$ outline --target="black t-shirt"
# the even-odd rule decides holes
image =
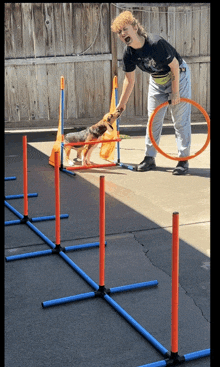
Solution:
[[[131,72],[135,70],[137,65],[142,71],[149,72],[152,76],[161,75],[165,75],[170,71],[170,67],[168,66],[172,61],[175,56],[178,61],[180,66],[183,60],[174,47],[169,44],[164,38],[155,34],[149,33],[142,48],[138,49],[135,49],[130,46],[126,46],[124,51],[123,58],[123,71],[127,72]]]

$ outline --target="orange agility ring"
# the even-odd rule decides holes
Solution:
[[[188,160],[194,158],[203,152],[207,147],[209,143],[210,139],[210,119],[207,113],[201,105],[194,101],[190,99],[184,98],[180,98],[180,102],[184,102],[189,103],[198,108],[200,111],[204,116],[206,120],[208,128],[208,132],[206,141],[202,148],[194,154],[186,157],[173,157],[162,150],[159,147],[156,143],[153,136],[152,129],[153,121],[156,114],[160,109],[168,105],[170,102],[168,101],[161,104],[153,111],[150,117],[148,127],[148,131],[150,139],[155,149],[164,156],[169,159],[179,161],[183,161]]]

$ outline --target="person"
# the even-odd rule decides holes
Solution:
[[[178,153],[178,157],[186,157],[190,155],[191,133],[191,104],[180,102],[180,97],[191,98],[191,90],[190,71],[188,66],[173,46],[168,43],[163,37],[152,33],[147,33],[143,27],[130,11],[123,11],[114,19],[111,26],[111,30],[117,34],[120,40],[126,44],[123,56],[123,70],[125,74],[122,91],[117,108],[125,110],[129,98],[133,89],[135,82],[135,70],[137,65],[142,71],[150,74],[149,82],[148,101],[148,121],[151,114],[157,106],[166,101],[171,99],[171,116],[174,124]],[[137,171],[147,171],[156,168],[155,159],[157,152],[151,142],[146,128],[145,144],[146,144],[145,156],[143,160],[137,167]],[[159,144],[164,117],[168,106],[164,106],[155,116],[152,128],[152,132],[157,145]],[[187,160],[179,161],[172,173],[176,175],[187,174],[189,165]]]

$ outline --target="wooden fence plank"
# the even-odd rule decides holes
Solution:
[[[20,57],[24,57],[23,48],[24,44],[23,46],[22,27],[22,20],[21,3],[12,3],[12,14],[13,24],[12,22],[13,30],[13,37],[15,53],[15,57],[19,58]]]
[[[167,16],[166,11],[167,13],[167,7],[165,6],[161,7],[160,6],[159,17],[159,35],[163,37],[166,41],[167,39]]]
[[[30,120],[37,120],[39,119],[39,115],[38,111],[37,102],[38,97],[37,94],[37,89],[36,70],[36,66],[34,65],[32,65],[27,67],[27,74],[28,72],[27,79],[27,88],[29,99],[29,112]]]
[[[23,47],[23,56],[26,57],[34,57],[35,55],[34,47],[33,30],[32,7],[32,3],[22,3],[22,9],[21,7],[22,13],[22,27]]]
[[[18,90],[17,75],[16,68],[14,67],[8,67],[6,71],[6,75],[8,87],[8,100],[6,103],[7,107],[8,105],[9,114],[8,112],[9,117],[9,121],[20,121],[20,114],[18,96]]]
[[[46,56],[46,47],[44,35],[45,33],[45,24],[44,22],[43,3],[34,3],[32,4],[33,8],[33,12],[34,30],[34,41],[35,53],[35,57],[41,57]]]
[[[102,102],[102,106],[101,115],[103,116],[106,112],[106,110],[109,111],[111,98],[112,85],[111,74],[111,66],[110,62],[106,61],[101,62],[103,63],[100,62],[100,67],[103,67],[103,89]]]
[[[175,34],[176,24],[175,7],[170,6],[168,9],[168,16],[167,20],[168,24],[167,31],[167,40],[174,48],[176,43],[175,40]]]
[[[109,79],[105,72],[101,73],[100,72],[100,68],[104,68],[103,62],[95,62],[97,63],[93,63],[94,86],[94,108],[96,109],[97,117],[102,117],[104,108],[103,107],[104,102],[106,102],[105,99],[105,89],[106,81]],[[105,108],[107,108],[108,104],[109,103],[105,103]]]
[[[16,54],[14,48],[14,39],[13,28],[12,9],[12,3],[5,3],[5,53],[6,57],[10,58],[14,58]]]
[[[207,55],[209,51],[208,48],[209,43],[208,40],[210,37],[210,24],[208,19],[209,17],[208,7],[201,6],[201,16],[200,23],[201,21],[200,38],[200,55]]]
[[[179,6],[176,8],[175,17],[175,47],[177,51],[180,55],[183,55],[184,49],[183,45],[184,39],[183,40],[184,26],[184,19],[185,17],[183,13],[184,9],[184,7],[183,6]]]
[[[59,94],[60,86],[60,77],[62,74],[58,70],[58,66],[59,65],[55,64],[54,65],[46,66],[47,75],[47,79],[48,97],[49,119],[55,119],[58,115],[59,104],[59,100],[60,92]]]
[[[45,41],[45,46],[46,56],[55,56],[56,54],[55,40],[54,25],[53,5],[52,3],[44,3],[43,6],[44,17]]]
[[[158,33],[160,33],[159,24],[159,8],[155,6],[151,6],[153,7],[150,7],[151,12],[150,15],[150,33],[160,34]]]
[[[103,3],[101,11],[101,20],[100,29],[101,43],[101,47],[100,52],[103,53],[109,53],[110,51],[110,35],[111,29],[110,31],[109,12],[109,3]],[[97,28],[98,24],[94,27]]]
[[[66,50],[65,41],[66,43],[65,34],[65,21],[63,11],[63,4],[61,3],[54,3],[54,28],[55,38],[56,52],[56,56],[61,56],[66,55]]]
[[[64,34],[65,40],[65,55],[71,55],[73,52],[73,31],[74,33],[73,24],[72,5],[72,3],[63,3],[63,8],[64,24],[65,36]]]
[[[184,16],[184,23],[183,42],[183,52],[182,56],[191,56],[192,54],[192,39],[191,34],[192,36],[192,19],[191,6],[184,6],[185,13]]]
[[[27,80],[28,76],[28,69],[27,71],[28,66],[21,66],[17,68],[17,74],[18,92],[18,96],[20,115],[20,121],[29,119],[29,101],[28,84]]]
[[[200,97],[199,99],[200,94],[199,79],[199,63],[195,63],[197,64],[190,64],[189,66],[191,70],[191,98],[197,102],[198,103],[200,103]],[[196,107],[192,106],[192,114],[198,113],[198,111]]]
[[[202,107],[206,110],[207,108],[207,94],[206,96],[207,90],[207,64],[203,63],[201,63],[200,66],[199,76],[199,80],[200,98],[200,103]]]
[[[81,18],[83,9],[83,4],[81,3],[77,3],[73,4],[73,52],[74,54],[78,54],[82,52],[84,49],[84,47],[82,41],[83,37],[82,30],[82,22]]]
[[[142,105],[143,99],[143,82],[142,84],[143,76],[143,72],[138,68],[136,68],[135,77],[134,96],[135,109],[134,110],[136,116],[141,116],[143,112],[142,111],[143,103]]]
[[[200,55],[199,51],[200,47],[200,11],[197,11],[201,9],[199,8],[201,7],[193,5],[192,10],[192,49],[192,55],[194,56],[198,56]]]
[[[147,119],[148,113],[148,109],[147,111],[148,105],[148,97],[149,81],[149,74],[147,73],[143,73],[143,95],[142,99],[143,107],[143,116],[146,116]]]
[[[67,107],[67,114],[66,118],[69,119],[77,118],[77,108],[76,101],[78,97],[76,94],[75,85],[76,85],[75,74],[75,64],[73,63],[70,63],[66,64],[66,69],[65,88],[65,98],[68,102]]]
[[[39,119],[48,119],[49,115],[48,102],[48,93],[47,74],[47,66],[45,65],[36,65],[36,69],[37,87],[38,103]]]

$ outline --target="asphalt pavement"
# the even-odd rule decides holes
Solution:
[[[116,167],[78,171],[74,177],[60,171],[61,214],[68,213],[70,218],[61,220],[61,246],[67,246],[94,242],[99,240],[99,176],[105,175],[106,197],[106,232],[105,279],[107,288],[153,280],[158,280],[158,287],[115,294],[110,296],[170,352],[171,345],[171,257],[172,235],[172,213],[178,210],[180,218],[179,312],[179,354],[183,355],[210,347],[210,152],[209,146],[201,155],[189,161],[190,165],[189,173],[185,176],[173,176],[172,171],[177,161],[169,160],[158,154],[156,159],[157,169],[149,172],[138,172]],[[96,298],[45,309],[40,305],[44,301],[93,291],[91,287],[57,254],[5,263],[5,367],[136,367],[162,360],[161,354],[112,308],[104,299]],[[47,163],[56,135],[55,131],[38,133],[27,133],[28,145],[28,193],[37,192],[39,197],[29,198],[29,217],[55,215],[54,168]],[[17,180],[5,182],[5,195],[23,193],[22,162],[22,134],[7,133],[5,137],[5,177],[16,176]],[[48,245],[25,225],[5,226],[5,256],[47,249]],[[99,253],[97,248],[80,251],[69,252],[68,256],[98,284],[99,280]],[[144,136],[127,136],[121,143],[121,161],[135,166],[144,158]],[[34,225],[55,243],[55,221],[46,221]],[[161,136],[160,147],[172,155],[176,150],[175,140],[171,134]],[[199,149],[205,140],[207,134],[203,131],[192,134],[193,149]],[[210,357],[185,363],[189,367],[210,367]],[[8,201],[14,208],[23,214],[23,198]],[[92,162],[101,163],[98,146],[92,155]],[[5,220],[17,219],[15,215],[5,208]],[[75,158],[75,152],[71,151],[71,158]]]

